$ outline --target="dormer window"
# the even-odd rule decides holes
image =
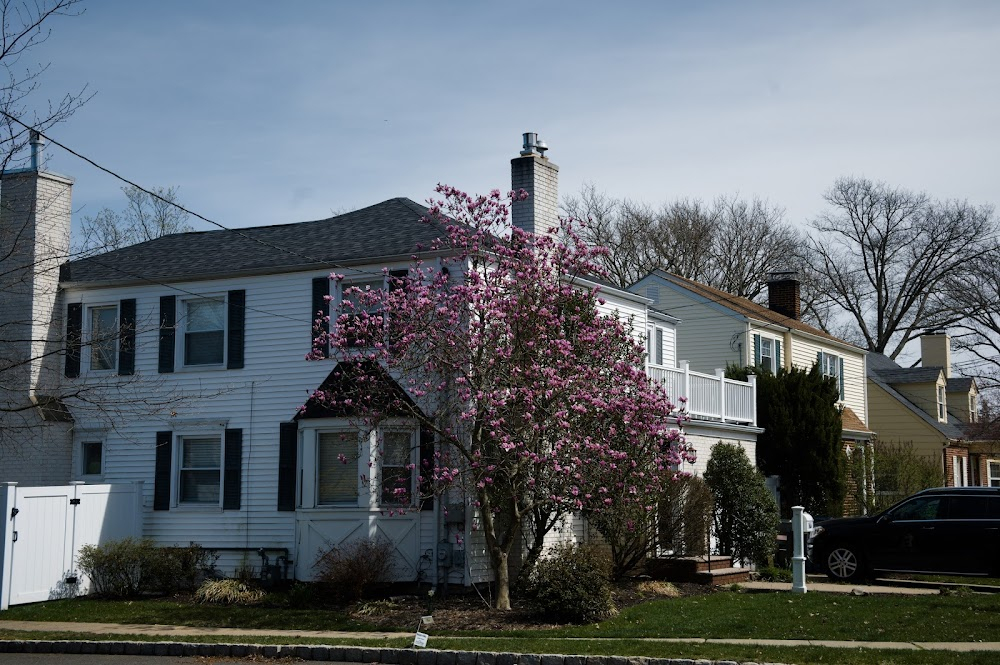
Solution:
[[[942,422],[947,422],[947,416],[946,393],[944,385],[937,385],[937,400],[938,420]]]

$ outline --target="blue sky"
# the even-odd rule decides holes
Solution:
[[[448,2],[124,2],[92,0],[82,16],[52,21],[52,37],[32,57],[51,64],[40,93],[54,97],[87,84],[96,97],[52,135],[81,153],[146,186],[178,186],[183,204],[230,227],[302,221],[400,196],[424,202],[439,181],[475,192],[509,188],[509,160],[518,153],[522,131],[536,131],[549,144],[551,159],[561,167],[561,193],[575,193],[587,181],[612,194],[658,203],[678,197],[710,198],[727,192],[761,196],[785,207],[789,221],[802,224],[823,210],[822,192],[840,175],[863,175],[944,197],[1000,204],[1000,4],[895,2],[772,3]],[[121,204],[120,183],[53,147],[49,168],[76,178],[74,202],[78,217]]]

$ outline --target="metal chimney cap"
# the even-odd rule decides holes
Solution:
[[[527,156],[535,153],[535,149],[537,141],[537,133],[533,132],[525,132],[523,135],[523,147],[520,153],[523,156]]]

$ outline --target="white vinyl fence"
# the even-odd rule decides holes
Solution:
[[[16,483],[0,483],[0,536],[0,611],[14,605],[76,596],[87,592],[88,582],[75,567],[81,546],[129,537],[140,537],[142,528],[141,483],[118,485],[103,484],[99,485],[73,484],[65,486],[37,487],[17,487]]]

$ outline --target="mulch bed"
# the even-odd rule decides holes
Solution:
[[[491,609],[491,599],[484,588],[482,597],[473,590],[451,590],[447,596],[440,595],[434,598],[430,611],[434,618],[433,631],[468,631],[533,630],[560,627],[533,611],[527,603],[514,594],[511,611],[503,612]],[[421,616],[429,613],[427,599],[411,595],[403,596],[392,596],[385,600],[368,600],[359,602],[350,608],[351,615],[358,620],[384,630],[416,629]],[[631,582],[617,588],[614,593],[615,603],[619,610],[665,596],[641,591],[636,583]],[[676,589],[682,596],[699,595],[713,593],[711,587],[697,584],[675,584]]]

